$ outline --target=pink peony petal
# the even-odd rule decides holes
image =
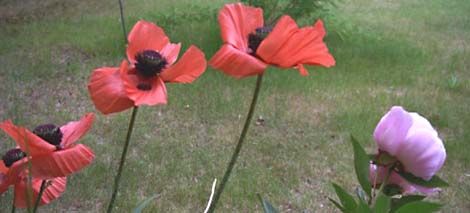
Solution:
[[[405,140],[396,156],[399,160],[404,166],[406,170],[418,177],[428,180],[432,178],[440,169],[442,167],[446,157],[445,149],[441,140],[435,135],[435,131],[428,129],[419,128],[421,129],[412,130]]]
[[[402,108],[398,106],[394,106],[380,121],[376,128],[374,132],[374,138],[380,150],[385,151],[392,155],[392,156],[396,156],[399,150],[403,143],[408,131],[412,124],[412,119],[411,115]]]

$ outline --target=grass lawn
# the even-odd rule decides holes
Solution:
[[[417,111],[431,121],[445,142],[448,158],[440,174],[452,185],[433,198],[445,204],[442,212],[470,212],[470,206],[470,72],[470,2],[466,0],[343,0],[334,19],[326,18],[326,27],[330,33],[326,41],[338,64],[330,69],[309,67],[310,76],[302,77],[295,71],[270,69],[266,72],[255,116],[265,118],[264,125],[252,125],[235,170],[218,206],[219,212],[261,212],[256,193],[260,193],[284,212],[335,212],[327,197],[334,197],[331,181],[344,185],[351,193],[358,184],[353,173],[353,155],[348,136],[353,133],[370,152],[376,150],[371,134],[381,117],[392,105],[401,105],[410,111]],[[86,86],[92,69],[103,66],[118,66],[125,50],[120,26],[117,0],[72,0],[68,1],[52,0],[2,0],[0,6],[0,120],[12,119],[15,123],[32,128],[43,123],[61,124],[77,119],[86,113],[96,111],[88,95]],[[118,212],[128,212],[148,196],[159,195],[145,211],[152,212],[203,212],[214,177],[221,178],[241,130],[255,83],[255,78],[236,80],[210,68],[192,85],[168,85],[169,104],[165,106],[142,107],[139,112],[117,202]],[[103,212],[107,206],[131,111],[109,116],[98,115],[93,129],[80,141],[94,149],[97,158],[91,166],[69,178],[67,189],[62,198],[39,210],[43,212]],[[124,6],[128,30],[138,19],[146,19],[163,27],[173,42],[183,42],[183,51],[191,44],[199,45],[209,59],[221,44],[216,16],[218,10],[226,0],[126,0]],[[9,212],[13,189],[0,196],[0,212]],[[15,144],[6,134],[0,133],[0,152],[4,152]],[[345,37],[338,36],[337,31],[346,31]]]

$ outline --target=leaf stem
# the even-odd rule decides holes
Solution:
[[[233,153],[230,161],[225,172],[222,180],[218,188],[208,212],[210,213],[214,212],[217,203],[223,191],[238,157],[242,147],[244,140],[249,128],[254,112],[261,86],[263,74],[258,74],[256,84],[252,100],[247,117],[236,147]]]
[[[128,129],[125,142],[120,161],[117,175],[115,177],[112,196],[107,210],[108,213],[111,213],[113,209],[114,204],[118,190],[121,176],[124,165],[126,158],[127,152],[135,121],[138,109],[139,108],[135,106],[133,109]]]

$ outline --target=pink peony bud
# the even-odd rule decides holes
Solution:
[[[374,132],[374,138],[380,150],[384,151],[398,159],[406,171],[411,173],[416,176],[427,180],[431,179],[442,166],[446,158],[446,152],[443,144],[436,131],[431,125],[428,120],[416,113],[410,113],[399,106],[394,106],[380,121]]]

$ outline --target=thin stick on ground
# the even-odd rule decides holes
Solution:
[[[211,205],[215,190],[216,185],[217,183],[217,179],[214,179],[212,186],[211,193],[210,197],[209,198],[208,203],[205,210],[204,209],[204,213],[207,213]]]

